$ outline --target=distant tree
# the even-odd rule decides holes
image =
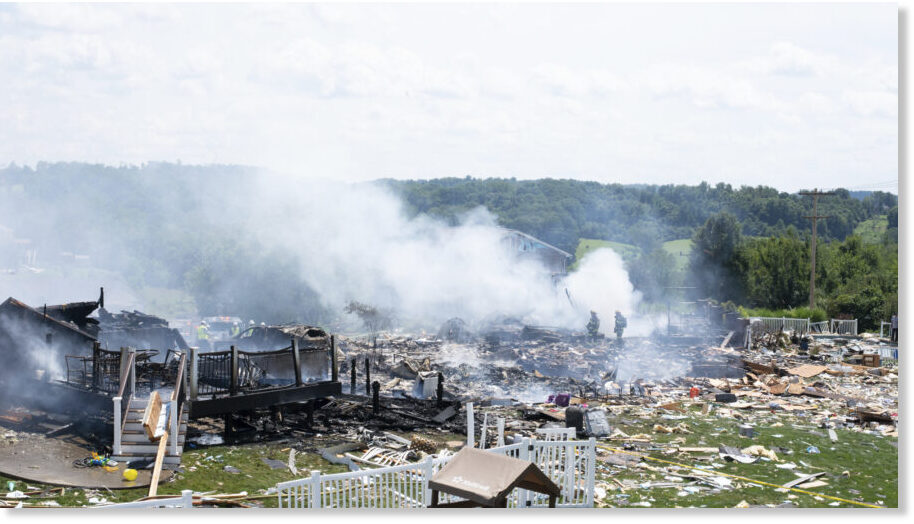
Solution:
[[[752,307],[758,307],[780,309],[801,306],[808,297],[809,259],[808,254],[809,250],[808,245],[799,238],[794,228],[790,227],[785,235],[774,237],[748,240],[741,248],[739,257],[744,279],[747,303]]]
[[[691,279],[697,289],[699,296],[709,297],[721,302],[731,300],[738,300],[742,298],[742,291],[740,283],[740,270],[738,258],[738,250],[742,242],[741,225],[734,215],[724,212],[711,216],[693,235],[693,247],[690,259],[689,271]]]

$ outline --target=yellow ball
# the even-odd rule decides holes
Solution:
[[[128,481],[132,481],[136,480],[137,476],[137,471],[134,469],[128,469],[124,470],[123,475],[124,479]]]

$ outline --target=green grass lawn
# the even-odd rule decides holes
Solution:
[[[898,462],[897,439],[838,429],[838,442],[831,442],[824,429],[793,422],[792,418],[758,411],[752,412],[750,418],[756,422],[756,436],[749,438],[739,436],[739,420],[729,417],[717,417],[714,411],[703,417],[697,404],[690,407],[689,418],[681,420],[662,419],[662,409],[645,418],[626,412],[609,416],[611,425],[630,435],[643,433],[651,436],[651,443],[638,452],[657,458],[780,485],[797,478],[793,471],[807,473],[826,472],[818,479],[828,482],[827,486],[806,490],[824,495],[893,507],[898,506]],[[184,489],[225,494],[245,491],[265,507],[277,507],[276,495],[263,496],[275,483],[306,477],[314,468],[325,474],[344,472],[347,467],[329,463],[315,453],[299,453],[296,457],[297,477],[286,469],[271,469],[262,459],[288,460],[288,444],[253,444],[241,446],[219,446],[185,451],[182,461],[183,470],[173,481],[160,484],[159,495],[178,495]],[[831,507],[832,500],[807,494],[778,492],[775,488],[732,478],[734,490],[705,491],[685,496],[678,496],[680,489],[640,487],[646,483],[669,482],[668,473],[689,474],[688,469],[653,461],[641,462],[648,467],[622,467],[600,461],[597,468],[596,483],[607,490],[606,498],[597,502],[597,507],[612,507],[648,502],[654,507],[733,507],[745,500],[749,505],[778,504],[789,501],[800,507]],[[779,462],[761,460],[752,464],[727,462],[713,453],[668,452],[673,444],[685,447],[714,447],[726,445],[742,448],[758,444],[770,449],[783,447],[793,453],[777,451]],[[66,488],[64,495],[51,499],[26,499],[26,503],[54,500],[62,506],[77,507],[90,505],[88,500],[93,494],[79,488]],[[146,496],[147,488],[101,491],[95,495],[113,502],[128,502]],[[687,434],[653,433],[653,425],[675,426],[683,421],[693,433]],[[15,480],[15,489],[25,491],[27,485],[43,489],[49,486],[0,477],[4,490],[8,481]],[[461,435],[431,434],[431,438],[442,442],[463,439]],[[621,489],[613,480],[633,480],[639,487]],[[608,447],[622,448],[621,441],[604,440],[599,443]],[[796,463],[796,469],[780,469],[775,466],[787,463]],[[234,466],[242,473],[224,472],[224,466]],[[816,446],[822,453],[806,453],[807,446]],[[838,507],[858,507],[841,501]]]
[[[640,249],[636,246],[629,244],[604,240],[581,238],[575,251],[575,262],[570,269],[576,269],[579,262],[586,254],[600,248],[610,248],[617,252],[625,260],[630,260],[637,257],[640,253]],[[685,271],[688,264],[689,254],[692,248],[692,243],[691,239],[679,239],[668,241],[663,243],[663,248],[672,255],[674,256],[677,271]]]
[[[190,489],[196,492],[215,492],[219,494],[237,493],[245,491],[251,496],[263,495],[265,491],[277,483],[307,476],[315,469],[327,474],[349,471],[346,466],[331,464],[315,453],[300,453],[296,455],[296,466],[300,473],[297,477],[287,469],[272,469],[261,459],[268,458],[288,462],[289,450],[283,451],[289,444],[257,444],[241,446],[218,446],[184,451],[182,458],[182,471],[172,481],[159,484],[157,495],[180,495],[182,490]],[[88,505],[90,496],[85,489],[67,487],[63,495],[50,499],[24,499],[25,504],[37,503],[41,500],[53,500],[62,506],[77,507]],[[101,489],[96,496],[105,498],[111,502],[129,502],[146,496],[149,488],[110,490]],[[52,486],[17,480],[0,475],[0,485],[5,492],[8,481],[16,481],[15,489],[26,491],[26,485],[44,489]],[[264,507],[276,507],[278,502],[275,494],[258,500]],[[231,473],[224,470],[225,465],[239,469],[242,473]],[[113,475],[120,476],[123,470],[121,466]]]
[[[864,221],[858,224],[854,230],[854,234],[860,235],[865,243],[880,243],[888,225],[888,221],[887,216],[883,215],[878,216],[878,217]]]
[[[638,247],[630,244],[596,239],[589,239],[581,238],[575,251],[575,262],[570,269],[576,269],[581,259],[589,252],[602,248],[610,248],[617,252],[624,260],[628,260],[637,257],[640,251]]]
[[[672,255],[674,256],[676,264],[676,271],[685,271],[688,265],[689,255],[691,251],[693,243],[692,240],[687,238],[668,241],[663,243],[664,249]]]
[[[757,424],[755,438],[739,436],[740,421],[733,418],[717,418],[713,411],[707,416],[702,416],[695,405],[687,420],[663,420],[658,413],[647,420],[623,414],[613,417],[609,422],[631,436],[640,433],[651,435],[653,448],[649,447],[643,452],[653,457],[780,485],[797,478],[794,471],[810,474],[822,471],[826,474],[817,479],[826,481],[829,485],[807,490],[829,496],[892,507],[898,507],[898,462],[897,439],[845,430],[837,428],[838,442],[830,442],[825,429],[790,422],[788,418],[754,410],[752,417]],[[646,482],[666,482],[664,473],[634,467],[626,468],[605,464],[598,469],[597,482],[606,482],[607,495],[602,504],[606,506],[618,506],[620,500],[627,500],[629,504],[646,501],[653,507],[733,507],[745,500],[749,505],[780,504],[789,501],[800,507],[829,507],[835,501],[800,493],[779,493],[775,488],[731,478],[736,489],[716,492],[705,491],[681,497],[677,488],[630,489],[623,491],[611,479],[632,479],[640,485]],[[789,449],[793,453],[777,452],[780,462],[762,460],[751,464],[727,462],[714,453],[667,453],[664,445],[678,440],[683,447],[714,447],[725,445],[743,448],[758,444],[770,449],[776,447]],[[680,422],[686,422],[692,434],[664,434],[651,431],[655,423],[673,427]],[[674,467],[660,462],[646,461],[654,469]],[[797,464],[795,469],[780,469],[775,466],[787,463]],[[819,448],[820,454],[806,453],[809,445]],[[637,424],[625,425],[621,419],[637,419]],[[859,507],[852,504],[841,502],[838,507]],[[621,448],[621,441],[607,445]],[[682,467],[678,472],[684,474],[689,471]],[[724,464],[715,468],[712,463]]]

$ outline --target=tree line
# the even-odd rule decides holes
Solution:
[[[689,268],[689,278],[697,287],[693,296],[701,296],[732,305],[779,310],[788,310],[808,305],[811,267],[811,234],[801,234],[791,226],[783,233],[772,237],[747,238],[737,218],[729,213],[720,213],[711,217],[694,233]],[[898,309],[898,273],[897,206],[892,210],[895,218],[889,220],[889,227],[879,242],[866,242],[858,235],[851,235],[841,240],[818,239],[816,247],[815,304],[827,318],[858,318],[860,329],[878,329],[880,321],[889,319]]]
[[[810,198],[764,186],[734,188],[731,184],[665,185],[628,185],[557,179],[527,180],[467,177],[426,180],[382,180],[385,184],[403,197],[411,214],[425,214],[442,217],[456,223],[462,213],[482,205],[496,216],[501,225],[526,232],[569,252],[573,252],[580,238],[603,239],[639,245],[647,242],[688,238],[712,216],[725,211],[737,218],[746,236],[775,236],[785,233],[790,226],[800,231],[809,228]],[[897,195],[883,192],[874,192],[857,199],[847,190],[837,189],[836,195],[819,200],[819,213],[829,217],[819,223],[819,235],[824,239],[845,239],[863,221],[886,214],[897,205]]]
[[[80,163],[40,163],[35,167],[11,165],[0,169],[0,224],[20,237],[29,236],[33,247],[45,254],[67,251],[92,255],[93,264],[122,273],[132,286],[183,289],[192,296],[201,314],[234,314],[254,318],[318,323],[339,313],[326,311],[301,276],[293,254],[266,247],[245,223],[255,203],[246,202],[250,182],[258,174],[252,167],[216,165],[192,166],[170,163],[149,163],[138,166],[109,166]],[[468,177],[425,180],[377,180],[402,198],[408,215],[427,214],[456,224],[463,213],[482,205],[490,210],[501,226],[521,230],[572,253],[582,237],[631,243],[640,249],[627,262],[631,280],[650,302],[662,300],[668,287],[694,283],[703,296],[753,307],[779,307],[804,305],[808,285],[809,199],[764,186],[735,188],[728,184],[668,185],[627,185],[568,180],[477,179]],[[820,200],[819,212],[830,217],[820,222],[817,273],[820,302],[833,313],[853,314],[863,322],[876,321],[897,303],[897,196],[876,191],[860,198],[842,189],[834,196]],[[852,233],[862,221],[886,215],[893,236],[878,244],[864,243]],[[663,250],[662,241],[691,237],[695,242],[687,274],[675,271],[675,257]]]

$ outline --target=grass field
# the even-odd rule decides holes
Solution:
[[[677,271],[685,271],[687,267],[693,243],[691,239],[679,239],[675,240],[664,242],[663,246],[665,250],[675,257],[676,267]]]
[[[838,442],[831,442],[823,429],[808,425],[793,423],[778,415],[756,411],[750,415],[756,424],[756,436],[750,438],[739,436],[740,419],[730,417],[718,417],[715,410],[705,417],[698,404],[688,407],[686,418],[673,420],[663,418],[663,410],[658,410],[645,417],[625,412],[609,416],[610,424],[630,435],[645,434],[650,436],[650,443],[638,452],[657,458],[780,485],[799,477],[794,471],[808,474],[825,471],[818,479],[829,485],[808,490],[824,495],[889,507],[898,506],[898,460],[897,439],[838,429]],[[331,464],[315,453],[300,453],[295,457],[299,475],[295,476],[287,469],[272,469],[263,462],[264,457],[287,462],[289,443],[212,447],[186,450],[182,460],[182,471],[172,481],[159,485],[159,495],[178,495],[184,489],[225,494],[247,492],[250,502],[276,508],[277,495],[265,493],[277,483],[305,477],[311,469],[327,474],[346,471],[346,466]],[[655,483],[670,482],[674,474],[687,475],[690,470],[659,462],[645,461],[636,466],[621,466],[599,461],[596,473],[596,485],[607,493],[597,501],[597,507],[642,506],[646,503],[655,508],[694,507],[732,508],[743,501],[751,505],[778,505],[789,501],[800,507],[851,507],[855,505],[806,494],[785,492],[746,480],[732,479],[734,490],[710,489],[687,495],[678,487],[651,487]],[[51,499],[25,499],[27,505],[49,500],[68,507],[92,506],[88,500],[94,496],[112,502],[127,502],[146,496],[147,488],[108,491],[67,488],[63,495]],[[675,452],[676,447],[715,447],[725,445],[743,448],[757,444],[777,452],[779,462],[762,460],[752,464],[725,461],[713,453]],[[655,424],[673,426],[684,422],[691,432],[687,434],[665,434],[652,432]],[[4,489],[13,480],[15,489],[25,491],[30,487],[45,488],[50,486],[0,477]],[[623,442],[602,439],[598,445],[621,449]],[[460,440],[460,435],[432,435],[435,441]],[[241,473],[231,473],[224,470],[227,465],[237,468]],[[807,453],[808,446],[816,446],[821,453]],[[777,468],[785,464],[796,464],[794,469]]]
[[[883,215],[864,221],[858,224],[854,230],[854,234],[860,235],[865,243],[877,243],[881,242],[884,234],[888,226],[888,221],[887,216]]]
[[[263,496],[265,491],[280,482],[302,478],[315,468],[327,474],[347,471],[346,466],[331,464],[315,453],[299,453],[296,457],[296,466],[299,470],[299,475],[295,476],[287,469],[272,469],[261,459],[268,458],[288,462],[288,443],[238,446],[218,446],[184,451],[182,458],[182,471],[170,482],[159,484],[157,495],[180,495],[182,490],[190,489],[196,492],[237,493],[245,491],[251,496]],[[148,488],[113,490],[90,490],[67,487],[63,495],[51,499],[62,506],[77,507],[90,505],[88,499],[92,497],[103,497],[110,502],[128,502],[147,496]],[[10,480],[16,482],[15,489],[25,492],[28,485],[42,489],[50,486],[32,482],[20,481],[0,475],[0,481],[5,491]],[[257,500],[265,507],[276,507],[278,502],[275,494]],[[231,473],[224,470],[227,465],[236,468],[242,473]],[[24,499],[27,504],[41,503],[41,499]],[[110,474],[119,477],[125,467],[121,466],[118,471]]]
[[[581,259],[589,252],[602,248],[610,248],[617,252],[624,260],[629,260],[637,257],[640,252],[639,248],[634,245],[604,240],[594,239],[585,239],[581,238],[575,251],[575,261],[570,269],[576,269]]]
[[[695,404],[684,420],[666,420],[658,413],[648,418],[635,420],[633,424],[618,424],[620,420],[636,418],[623,415],[615,416],[615,426],[630,435],[643,433],[651,436],[651,443],[643,452],[653,457],[780,485],[799,477],[795,472],[810,474],[825,471],[820,478],[829,485],[807,490],[829,496],[888,507],[898,507],[898,439],[837,428],[838,442],[831,442],[824,429],[801,423],[791,423],[779,416],[756,411],[751,414],[757,434],[754,438],[740,437],[739,432],[740,420],[730,417],[702,416]],[[856,507],[852,504],[800,493],[779,492],[776,488],[732,478],[734,490],[709,490],[681,496],[681,488],[651,488],[647,483],[669,482],[668,473],[688,474],[689,470],[662,463],[648,461],[643,463],[653,469],[602,464],[597,473],[597,483],[606,486],[607,494],[601,506],[629,506],[647,502],[652,507],[733,507],[743,501],[751,505],[778,505],[789,501],[800,507]],[[716,447],[724,445],[742,448],[759,444],[770,450],[776,448],[779,462],[762,460],[751,464],[727,462],[715,453],[669,453],[671,443],[684,447]],[[662,434],[652,432],[654,424],[673,426],[684,421],[692,433],[686,434]],[[639,487],[635,489],[622,489],[611,479],[635,481]],[[815,446],[821,453],[807,453],[808,446]],[[794,469],[777,468],[786,464],[796,464]],[[607,444],[619,448],[622,442]]]
[[[612,249],[618,253],[624,260],[630,260],[636,258],[640,253],[640,248],[631,244],[595,239],[580,239],[577,247],[575,251],[575,263],[570,269],[576,269],[578,262],[588,253],[594,250],[607,247]],[[677,271],[684,271],[688,264],[688,256],[691,251],[692,245],[691,239],[678,239],[663,243],[663,248],[672,255],[674,256]]]

